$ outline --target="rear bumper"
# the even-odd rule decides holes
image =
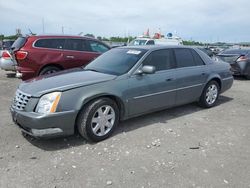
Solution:
[[[231,88],[233,84],[234,79],[231,75],[230,77],[222,79],[222,81],[220,93],[222,93]]]
[[[250,75],[250,63],[248,62],[243,62],[245,61],[233,64],[229,64],[231,65],[231,69],[234,75],[245,75],[243,76],[248,75]]]
[[[19,74],[19,78],[23,79],[21,80],[26,80],[32,78],[36,76],[36,72],[33,70],[29,68],[24,67],[20,67],[18,65],[16,69],[18,74]]]
[[[16,67],[14,62],[10,59],[6,59],[0,58],[0,65],[1,69],[2,69],[6,71],[16,71]]]
[[[13,122],[20,127],[22,131],[34,137],[41,138],[48,138],[61,136],[65,136],[74,134],[75,126],[75,121],[77,114],[78,113],[74,111],[60,112],[48,115],[42,115],[32,112],[19,111],[12,108],[10,108],[11,113],[13,121]]]

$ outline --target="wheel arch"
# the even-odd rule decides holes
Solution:
[[[210,82],[212,81],[216,81],[217,82],[219,86],[219,90],[221,90],[222,86],[222,81],[220,77],[218,76],[220,75],[216,75],[209,77],[206,83],[206,85]]]
[[[123,118],[125,114],[125,105],[122,99],[119,97],[115,95],[111,94],[104,93],[102,94],[98,94],[84,99],[78,107],[79,111],[84,110],[85,107],[89,104],[95,100],[102,98],[108,98],[112,100],[116,103],[118,107],[120,112],[119,111],[120,119],[124,119]]]
[[[38,76],[40,74],[42,70],[48,67],[56,67],[60,69],[60,70],[64,70],[64,67],[62,65],[54,63],[50,63],[48,64],[47,64],[41,67],[38,72]]]

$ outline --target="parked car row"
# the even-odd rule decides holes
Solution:
[[[63,69],[85,65],[92,60],[87,66],[41,76],[21,83],[18,88],[11,107],[11,112],[13,120],[24,132],[35,137],[51,137],[74,134],[76,131],[85,138],[92,141],[100,141],[109,137],[113,132],[120,121],[151,112],[160,110],[197,101],[202,107],[209,108],[216,104],[219,94],[229,89],[233,83],[233,79],[229,63],[216,62],[200,50],[183,46],[131,46],[114,48],[110,50],[108,46],[93,39],[77,37],[73,39],[66,37],[33,37],[21,38],[14,43],[15,48],[12,55],[16,57],[18,65],[18,69],[26,79],[41,74],[45,74]],[[104,51],[108,51],[100,56]]]
[[[217,57],[221,60],[230,64],[231,68],[232,71],[234,75],[239,75],[244,76],[248,79],[250,79],[250,49],[230,49],[223,51],[224,52],[218,54]]]

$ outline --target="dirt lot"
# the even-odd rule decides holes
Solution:
[[[16,126],[12,123],[9,111],[10,103],[20,80],[10,77],[6,78],[6,72],[0,71],[0,162],[0,187],[54,187],[136,187],[140,188],[145,187],[250,187],[250,82],[240,78],[236,79],[232,88],[221,96],[216,107],[209,109],[203,109],[194,104],[184,106],[155,113],[123,122],[112,137],[102,142],[95,144],[88,143],[83,139],[77,136],[47,140],[39,140],[24,137]]]

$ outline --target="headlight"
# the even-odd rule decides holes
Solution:
[[[35,111],[38,113],[45,114],[54,113],[56,111],[57,107],[58,104],[61,96],[61,92],[52,92],[54,93],[50,93],[42,96],[39,101]]]

